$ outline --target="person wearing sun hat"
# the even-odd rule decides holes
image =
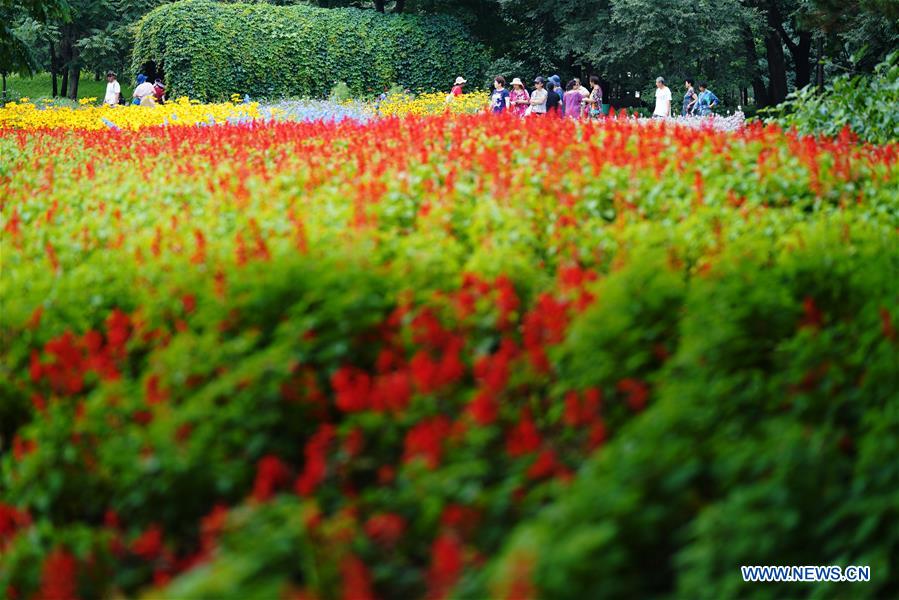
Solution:
[[[555,108],[556,112],[560,112],[560,108],[564,93],[560,77],[557,75],[553,75],[548,78],[549,85],[548,86],[548,91],[555,94],[558,98],[558,102],[551,98],[548,101],[548,110]]]
[[[455,79],[454,85],[451,91],[450,96],[458,96],[463,94],[463,86],[468,82],[462,77],[460,76]]]
[[[511,83],[512,89],[510,92],[510,103],[513,114],[520,116],[525,116],[530,102],[530,96],[520,78],[514,77]]]

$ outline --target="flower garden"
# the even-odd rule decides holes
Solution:
[[[439,98],[405,109],[386,104],[379,119],[266,118],[258,104],[174,104],[152,110],[88,108],[58,114],[20,105],[0,109],[0,199],[2,239],[0,354],[0,589],[10,598],[471,598],[732,597],[748,594],[739,577],[740,564],[866,564],[873,581],[851,592],[878,598],[896,590],[899,393],[899,144],[861,144],[847,131],[834,138],[813,138],[754,123],[734,133],[615,118],[591,123],[443,113]],[[760,597],[807,594],[808,588],[753,587]]]
[[[238,94],[233,95],[230,102],[204,103],[184,97],[156,107],[122,106],[111,107],[96,104],[96,99],[83,99],[77,107],[61,107],[48,105],[48,101],[30,102],[28,98],[0,107],[0,128],[21,130],[64,129],[91,130],[125,129],[132,131],[148,127],[165,126],[200,126],[220,124],[236,124],[253,122],[266,123],[288,121],[340,121],[347,119],[363,122],[378,116],[394,116],[452,114],[470,114],[482,109],[487,101],[487,95],[476,93],[462,95],[449,102],[443,93],[428,93],[415,95],[399,93],[378,101],[284,100],[270,103],[242,100]]]

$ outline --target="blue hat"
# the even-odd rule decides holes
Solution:
[[[557,86],[561,86],[561,80],[559,76],[560,75],[552,75],[549,79],[550,82]]]
[[[139,74],[137,77],[137,83],[140,84],[141,84],[147,81],[147,77],[143,74]]]

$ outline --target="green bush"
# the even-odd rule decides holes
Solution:
[[[776,121],[786,127],[794,127],[802,133],[837,136],[846,126],[863,140],[874,143],[886,143],[899,140],[899,50],[889,55],[885,61],[877,66],[873,75],[842,76],[835,79],[821,95],[812,85],[797,91],[773,111],[771,121]]]
[[[205,0],[187,0],[159,7],[143,18],[136,27],[132,67],[139,72],[148,62],[164,72],[172,95],[185,95],[203,100],[224,99],[234,92],[258,97],[325,96],[338,81],[345,82],[354,93],[373,91],[397,83],[416,92],[447,88],[458,74],[476,81],[486,69],[487,51],[473,40],[464,26],[449,16],[385,15],[372,11],[353,9],[321,9],[304,5],[278,7],[265,4],[222,4]]]
[[[740,565],[870,565],[872,583],[851,589],[855,598],[893,596],[899,535],[888,524],[899,518],[899,471],[887,456],[895,450],[899,431],[897,350],[880,318],[899,296],[897,280],[887,283],[879,274],[899,270],[894,239],[840,238],[836,231],[807,230],[802,250],[772,254],[743,243],[722,259],[718,273],[691,281],[682,310],[677,351],[659,375],[658,401],[626,426],[615,440],[585,466],[576,481],[536,522],[521,527],[492,571],[491,593],[500,596],[527,571],[541,598],[689,597],[693,598],[792,597],[824,593],[827,588],[747,587],[740,574]],[[575,331],[593,327],[595,337],[608,336],[602,321],[587,314]]]

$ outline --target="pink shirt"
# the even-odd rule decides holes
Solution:
[[[563,97],[564,109],[565,113],[564,116],[567,118],[579,119],[581,115],[581,104],[583,97],[577,90],[566,91]]]
[[[526,89],[513,89],[510,93],[510,98],[512,113],[523,117],[528,108],[528,104],[515,105],[515,102],[520,100],[529,101],[530,97]]]

